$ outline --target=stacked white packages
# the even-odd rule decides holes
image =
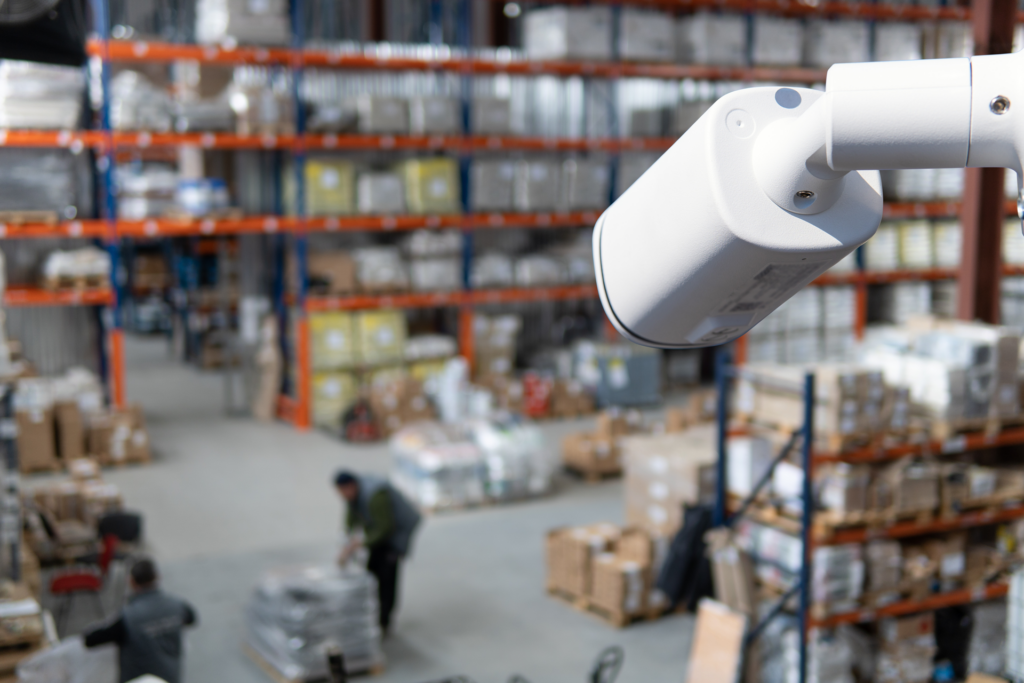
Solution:
[[[0,128],[69,129],[78,128],[86,76],[81,68],[12,60],[0,60]]]
[[[675,43],[676,39],[672,16],[666,13],[628,8],[622,8],[618,36],[618,55],[621,60],[644,62],[672,62],[675,57],[676,47]]]
[[[1014,328],[1020,331],[1024,331],[1024,277],[1004,277],[1001,281],[1001,310],[1000,319],[1003,324]]]
[[[920,24],[896,22],[878,22],[875,26],[875,61],[897,61],[916,60],[922,58],[922,32]]]
[[[881,223],[875,234],[864,246],[864,266],[867,271],[891,271],[899,268],[899,233],[897,224],[891,223]]]
[[[685,64],[701,64],[727,66],[741,66],[747,63],[747,20],[742,14],[718,14],[702,11],[690,15],[682,17],[677,21],[676,32],[677,62]]]
[[[170,130],[173,122],[172,109],[172,100],[166,91],[157,87],[141,73],[136,71],[125,70],[111,80],[111,93],[110,114],[112,128],[119,130],[141,130],[165,132]]]
[[[1024,569],[1019,569],[1011,575],[1009,594],[1007,600],[1007,612],[1005,646],[1005,673],[1015,680],[1024,679]]]
[[[930,221],[925,220],[902,221],[898,226],[899,238],[899,251],[901,267],[909,269],[926,269],[935,266],[933,232]]]
[[[1003,233],[1002,250],[1004,263],[1016,265],[1024,265],[1024,237],[1021,230],[1021,220],[1014,218],[1004,220]]]
[[[564,7],[560,6],[533,10],[527,13],[523,25],[523,46],[530,59],[549,60],[591,60],[606,61],[612,59],[613,14],[610,7]]]
[[[308,566],[273,572],[265,576],[255,590],[246,609],[247,643],[285,678],[291,680],[308,680],[328,677],[326,652],[331,648],[339,648],[349,671],[364,671],[382,663],[381,636],[378,620],[379,610],[375,578],[360,567],[350,566],[345,568]]]
[[[55,211],[61,219],[71,219],[81,216],[88,216],[92,206],[91,176],[88,154],[77,154],[67,149],[36,149],[11,147],[0,149],[0,210],[32,210]]]
[[[271,45],[287,45],[291,39],[291,26],[288,0],[197,0],[195,8],[196,16],[196,41],[205,44],[217,43]]]
[[[823,68],[827,68],[837,63],[864,62],[870,60],[870,27],[867,22],[854,20],[812,20],[807,23],[805,38],[805,61],[808,66]]]
[[[776,17],[768,15],[758,14],[753,17],[753,36],[752,59],[754,66],[797,66],[801,63],[803,42],[804,26],[801,20]]]
[[[874,317],[900,325],[905,324],[914,317],[932,314],[932,290],[929,282],[899,282],[879,288],[878,297],[874,303],[878,306],[877,313]]]
[[[1002,675],[1006,669],[1006,656],[1009,643],[1007,630],[1011,601],[996,600],[974,605],[972,609],[973,624],[967,652],[968,671],[998,676]]]
[[[959,222],[954,220],[936,221],[933,225],[933,238],[935,261],[937,267],[951,268],[959,266],[961,261],[962,241],[962,228]]]
[[[62,278],[77,279],[91,278],[106,281],[109,277],[111,269],[111,262],[110,255],[106,250],[90,246],[77,249],[52,251],[47,256],[43,266],[43,275],[46,280],[58,281]]]
[[[539,430],[527,423],[508,417],[494,417],[487,419],[471,419],[449,424],[426,422],[407,426],[390,439],[393,458],[392,484],[423,509],[430,510],[465,507],[491,501],[514,500],[543,494],[549,491],[558,460],[547,447]]]

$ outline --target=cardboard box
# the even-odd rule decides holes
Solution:
[[[592,413],[594,409],[594,401],[592,396],[588,393],[580,382],[576,380],[569,380],[557,379],[554,383],[550,399],[549,410],[550,416],[555,418],[576,417]]]
[[[433,407],[423,392],[422,383],[410,378],[404,378],[400,380],[379,384],[371,389],[370,404],[378,424],[378,428],[383,435],[390,436],[406,425],[414,422],[433,419],[436,417]]]
[[[344,251],[320,252],[313,251],[307,254],[307,261],[308,283],[310,290],[315,293],[342,295],[353,294],[356,290],[356,267],[351,255]]]
[[[618,37],[618,48],[619,58],[626,61],[649,62],[671,62],[675,59],[676,45],[674,18],[669,14],[660,12],[635,9],[626,7],[621,10]]]
[[[410,160],[401,165],[405,188],[405,203],[409,213],[422,214],[461,214],[461,195],[458,164],[455,159],[443,158],[431,158]]]
[[[312,157],[306,160],[305,169],[306,190],[305,188],[306,212],[307,216],[328,216],[349,215],[354,213],[355,173],[354,165],[349,161],[337,158]]]
[[[914,461],[908,458],[890,465],[877,474],[872,486],[873,508],[899,514],[934,511],[939,505],[939,468],[935,463],[924,461]]]
[[[471,130],[474,135],[487,136],[506,136],[512,134],[511,108],[509,99],[499,98],[476,98],[472,101],[470,114],[471,120]]]
[[[514,185],[514,202],[516,210],[526,212],[553,211],[558,208],[560,193],[560,165],[557,161],[536,159],[531,161],[524,160],[517,163]]]
[[[510,212],[513,208],[513,183],[515,175],[515,162],[507,160],[488,160],[474,159],[471,166],[470,201],[470,209],[475,212]]]
[[[22,472],[32,472],[59,468],[57,457],[53,409],[42,409],[17,410],[15,416],[17,428],[17,443],[20,467]]]
[[[744,66],[747,62],[747,20],[742,14],[720,14],[716,12],[699,11],[693,14],[680,17],[677,22],[677,62],[684,64],[702,64],[728,66]]]
[[[705,540],[708,546],[708,553],[711,559],[716,599],[737,612],[750,616],[754,615],[758,602],[754,578],[754,567],[751,557],[736,544],[732,530],[725,528],[717,528],[705,533]]]
[[[602,553],[594,557],[592,569],[591,603],[615,615],[631,616],[644,613],[647,608],[647,597],[650,580],[649,567],[634,561],[623,559],[612,553]]]
[[[357,98],[358,124],[360,132],[371,134],[404,134],[409,132],[409,109],[407,101],[399,98],[370,95],[362,95]]]
[[[523,46],[530,59],[545,60],[582,60],[605,61],[612,59],[613,14],[610,7],[569,7],[561,6],[532,10],[526,14],[523,24]]]
[[[916,640],[922,636],[934,636],[935,626],[934,612],[925,612],[905,617],[885,619],[880,623],[879,632],[883,642],[891,645],[910,640]]]
[[[618,527],[605,523],[601,523],[582,527],[565,527],[548,532],[547,541],[548,589],[562,590],[572,596],[589,597],[592,593],[592,570],[593,558],[597,555],[614,550],[615,544],[621,533]]]
[[[462,105],[458,99],[445,97],[414,97],[409,102],[410,128],[412,135],[456,135],[462,133]]]
[[[318,312],[309,315],[309,325],[311,341],[311,365],[314,370],[329,370],[349,367],[358,363],[359,351],[355,329],[355,319],[353,313],[343,312]]]
[[[739,680],[743,666],[743,658],[748,620],[746,616],[718,602],[705,599],[699,603],[694,639],[690,654],[686,683],[719,683]]]
[[[357,205],[359,214],[402,214],[406,212],[405,193],[401,176],[397,174],[388,172],[368,172],[359,174],[357,182]]]
[[[340,372],[315,372],[312,377],[312,421],[315,426],[340,430],[342,418],[346,412],[359,397],[359,388],[354,376],[350,373]]]
[[[755,486],[767,472],[774,458],[774,450],[771,442],[767,439],[756,437],[737,437],[729,440],[727,444],[727,489],[730,495],[745,497],[752,495]]]
[[[865,560],[867,572],[866,589],[868,593],[875,594],[891,593],[898,590],[902,576],[903,557],[899,542],[888,540],[873,540],[865,546]]]
[[[361,363],[368,365],[383,365],[389,363],[401,363],[404,359],[404,350],[407,333],[406,319],[403,311],[391,310],[376,310],[357,313],[356,324]]]
[[[562,199],[561,203],[564,210],[569,211],[600,210],[608,205],[610,184],[610,172],[607,160],[570,158],[563,162],[561,179]]]
[[[868,506],[868,499],[871,477],[870,468],[866,466],[851,465],[847,463],[841,463],[823,469],[819,500],[824,507],[834,512],[842,515],[864,512]]]
[[[65,463],[83,457],[85,453],[85,433],[84,422],[78,404],[72,401],[58,402],[53,406],[57,432],[58,455]]]
[[[965,532],[947,534],[939,538],[930,539],[924,542],[924,549],[931,560],[937,567],[937,575],[942,580],[961,579],[966,571],[966,553],[967,537]]]
[[[567,466],[587,474],[606,474],[617,473],[622,470],[621,453],[614,440],[600,437],[590,433],[574,433],[563,438],[562,446],[563,462]]]

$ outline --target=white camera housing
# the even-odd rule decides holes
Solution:
[[[829,71],[826,91],[784,87],[761,87],[736,91],[719,99],[662,157],[599,218],[593,237],[595,266],[602,305],[619,332],[636,343],[663,348],[690,348],[722,344],[740,337],[782,303],[875,234],[884,206],[878,169],[1006,166],[1020,173],[1020,154],[1024,141],[1024,53],[960,59],[835,65]]]

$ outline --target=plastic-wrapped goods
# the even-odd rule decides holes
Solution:
[[[1001,300],[1000,319],[1003,324],[1018,330],[1024,330],[1024,278],[1018,277],[1004,277],[1001,281]]]
[[[417,230],[410,233],[402,244],[403,250],[410,258],[425,258],[458,255],[462,253],[463,243],[463,234],[457,230]]]
[[[196,25],[195,29],[196,41],[203,44],[220,43],[233,44],[286,45],[291,42],[291,27],[288,0],[198,0],[195,6]]]
[[[117,186],[117,201],[118,217],[124,220],[141,220],[148,217],[162,216],[172,212],[176,205],[174,200],[179,178],[177,172],[165,166],[153,165],[138,170],[128,167],[118,167],[115,171],[115,182]]]
[[[407,324],[404,312],[393,310],[378,310],[376,311],[362,311],[357,314],[355,327],[358,338],[359,355],[361,363],[372,366],[403,362],[407,333]]]
[[[199,179],[179,179],[175,194],[175,201],[176,209],[191,217],[202,217],[229,207],[230,199],[226,183],[223,179],[211,178],[203,178]]]
[[[356,265],[357,282],[361,291],[372,293],[403,291],[408,290],[409,280],[405,265],[397,248],[381,246],[379,247],[363,247],[353,251],[352,255]]]
[[[358,126],[360,132],[371,134],[404,134],[409,132],[409,106],[406,100],[394,97],[387,97],[372,95],[362,95],[357,98],[356,104],[358,113]]]
[[[876,22],[875,27],[875,61],[895,61],[916,60],[922,58],[922,30],[920,25],[915,23],[891,22]]]
[[[958,283],[954,280],[949,281],[936,281],[932,283],[932,314],[940,318],[955,318],[958,298]]]
[[[264,576],[254,591],[246,609],[247,643],[286,679],[308,680],[327,677],[327,649],[338,648],[344,656],[346,667],[350,672],[365,671],[383,662],[376,580],[364,568],[350,565],[344,568],[329,566],[308,566],[277,570]]]
[[[757,13],[753,18],[753,33],[752,60],[754,65],[789,66],[796,66],[801,63],[804,28],[803,22],[798,19],[783,18]]]
[[[456,160],[448,158],[432,158],[408,160],[401,166],[404,178],[407,208],[411,213],[424,214],[456,214],[461,212],[459,168]]]
[[[475,98],[472,102],[470,109],[470,122],[471,132],[476,135],[503,136],[512,134],[511,105],[509,99],[501,98]]]
[[[700,11],[691,15],[682,17],[677,22],[677,62],[685,64],[700,64],[730,66],[744,66],[747,62],[747,19],[741,14],[720,14],[704,11]]]
[[[172,103],[169,95],[165,90],[155,86],[141,73],[129,70],[124,70],[112,79],[110,85],[111,100],[110,105],[111,126],[117,130],[143,130],[165,132],[172,128]]]
[[[823,327],[827,329],[852,329],[856,315],[856,290],[854,286],[822,287],[823,321]]]
[[[309,321],[311,344],[311,365],[314,370],[320,370],[350,367],[358,362],[359,356],[358,339],[355,328],[354,313],[334,311],[336,312],[317,312],[310,314]]]
[[[516,165],[514,161],[502,160],[487,160],[475,159],[471,166],[470,199],[470,209],[475,212],[507,212],[513,209],[513,189]]]
[[[179,133],[202,131],[232,131],[235,127],[235,114],[226,98],[216,98],[174,102],[173,110],[174,129]]]
[[[753,488],[769,469],[774,456],[772,443],[767,439],[754,437],[731,438],[728,443],[727,460],[728,465],[727,478],[727,489],[731,494],[741,497],[749,496],[753,492]]]
[[[1008,219],[1004,221],[1002,241],[1003,262],[1009,264],[1024,264],[1024,237],[1021,233],[1021,223],[1019,219]]]
[[[668,129],[670,110],[662,107],[631,109],[629,117],[629,136],[635,138],[651,138],[664,137]]]
[[[596,280],[596,273],[592,254],[588,249],[577,246],[573,246],[569,248],[552,250],[552,254],[561,260],[566,276],[566,282],[572,284],[593,284]]]
[[[884,194],[888,197],[904,201],[931,201],[937,197],[937,169],[904,169],[884,172],[882,176]]]
[[[940,267],[952,268],[960,266],[962,245],[962,228],[959,221],[950,220],[948,221],[936,221],[933,225],[934,235],[933,235],[935,258],[935,266]]]
[[[1024,569],[1018,569],[1011,574],[1009,585],[1009,595],[1007,601],[1007,611],[1005,649],[1005,673],[1015,680],[1024,679]]]
[[[972,609],[973,623],[967,653],[967,670],[972,673],[983,673],[998,676],[1006,672],[1006,649],[1009,644],[1007,623],[1010,609],[1019,608],[1016,604],[1011,608],[1007,601],[998,600],[974,605]]]
[[[368,172],[359,174],[357,184],[357,204],[358,212],[362,214],[400,214],[406,211],[404,184],[400,175],[388,172]]]
[[[900,263],[901,267],[909,269],[919,269],[930,268],[934,266],[933,228],[930,222],[926,220],[916,220],[912,221],[905,221],[898,224]]]
[[[606,61],[612,59],[613,14],[611,8],[598,6],[578,7],[559,6],[533,10],[526,14],[523,24],[523,45],[529,59],[546,60],[583,60]]]
[[[620,155],[616,183],[616,197],[620,196],[656,162],[660,156],[656,153],[638,152],[632,153],[628,152]]]
[[[515,209],[526,212],[551,211],[556,210],[558,206],[560,187],[560,167],[557,161],[551,160],[524,160],[517,163],[514,186]]]
[[[463,129],[462,105],[460,101],[454,98],[438,97],[415,97],[409,101],[409,112],[410,132],[415,135],[456,135],[461,133]]]
[[[325,157],[313,157],[306,160],[305,169],[306,190],[305,188],[306,212],[307,216],[334,216],[352,214],[354,209],[355,171],[353,163],[341,159]]]
[[[697,100],[695,101],[686,101],[678,103],[674,111],[670,132],[672,136],[678,137],[683,135],[710,107],[714,102],[711,100]]]
[[[567,211],[599,210],[608,206],[610,180],[608,162],[604,160],[571,158],[563,162],[561,179],[562,199],[562,207]]]
[[[849,20],[810,20],[807,25],[805,35],[805,60],[808,66],[823,68],[827,68],[837,63],[864,62],[870,60],[870,26],[867,21]]]
[[[814,548],[812,586],[813,601],[824,605],[829,613],[837,613],[857,609],[859,599],[862,593],[865,569],[862,554],[863,547],[859,544],[846,544],[840,545]]]
[[[810,633],[808,646],[807,683],[857,683],[854,671],[858,663],[852,640],[857,638],[856,632],[852,627],[844,626],[833,630],[815,629]],[[792,627],[782,635],[780,651],[784,672],[779,683],[797,683],[799,679],[799,646],[798,631]]]
[[[295,130],[295,123],[292,115],[294,110],[289,91],[273,87],[273,83],[268,82],[256,83],[232,83],[227,90],[228,100],[235,114],[237,133],[243,135],[278,135],[293,134]]]
[[[514,263],[512,258],[504,253],[493,252],[483,254],[473,259],[470,281],[474,289],[506,288],[511,287],[514,281]]]
[[[47,256],[42,269],[44,280],[51,282],[58,283],[63,279],[77,280],[82,279],[102,280],[105,284],[111,273],[111,261],[109,253],[105,250],[95,247],[84,247],[79,249],[69,250],[55,250]]]
[[[78,128],[85,85],[85,75],[82,68],[13,60],[0,60],[0,128],[65,129]]]
[[[448,358],[457,354],[458,348],[456,340],[448,335],[427,334],[408,337],[405,347],[405,361],[412,362]]]
[[[341,427],[341,419],[344,414],[354,403],[359,397],[359,386],[355,378],[351,373],[343,372],[314,372],[312,378],[312,419],[314,426],[337,429]]]
[[[351,131],[358,127],[358,113],[355,105],[352,101],[333,102],[319,102],[311,105],[311,109],[306,122],[306,131],[320,133],[341,133]]]
[[[890,271],[899,269],[899,233],[897,224],[891,223],[882,223],[874,235],[864,246],[864,266],[867,271]]]
[[[0,148],[0,211],[42,210],[56,212],[59,218],[66,219],[88,216],[92,209],[92,194],[88,155],[82,154],[77,155],[69,150],[12,148]]]
[[[515,284],[519,287],[545,287],[556,286],[566,283],[566,273],[563,265],[558,259],[542,254],[531,254],[518,258],[515,265]]]
[[[413,448],[402,447],[394,450],[391,480],[395,487],[421,508],[431,510],[465,507],[480,504],[485,501],[484,474],[485,468],[480,450],[468,442],[454,441],[440,441]],[[405,428],[393,437],[392,444],[401,443],[408,438],[406,433],[411,429],[427,429],[436,425],[425,423]]]
[[[641,10],[626,7],[621,10],[618,36],[618,55],[621,60],[643,62],[673,62],[676,53],[675,34],[672,15],[660,12]]]
[[[830,268],[828,272],[837,273],[848,273],[856,271],[858,269],[857,262],[857,251],[855,250],[846,256]]]
[[[118,679],[117,648],[112,645],[90,648],[85,648],[82,636],[70,636],[54,646],[45,649],[21,661],[17,666],[17,682],[22,683],[115,683]]]
[[[877,318],[901,325],[907,323],[912,317],[931,314],[931,289],[928,282],[901,282],[889,285],[878,288],[878,298],[871,303],[878,305]]]
[[[412,290],[418,292],[443,292],[460,290],[463,286],[463,262],[461,257],[440,257],[436,258],[423,258],[413,259],[408,263],[409,273]]]
[[[554,476],[559,464],[557,453],[548,447],[540,430],[531,424],[518,418],[506,416],[472,420],[466,425],[470,438],[483,455],[487,473],[486,492],[491,500],[509,500],[545,494],[550,490]]]
[[[923,55],[926,59],[931,58],[968,58],[974,55],[973,33],[970,22],[964,21],[941,21],[934,24],[928,24],[924,25]]]
[[[953,169],[935,169],[935,197],[938,199],[958,199],[963,195],[964,179],[964,169],[951,168]]]

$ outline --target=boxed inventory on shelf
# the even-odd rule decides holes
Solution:
[[[85,84],[85,73],[81,68],[5,59],[0,62],[0,129],[17,129],[22,128],[71,130],[79,127]]]
[[[641,429],[642,418],[637,411],[621,411],[617,409],[610,409],[598,415],[596,429],[592,432],[580,432],[567,435],[562,441],[562,458],[565,465],[582,474],[591,475],[618,474],[622,468],[620,453],[620,439]]]
[[[604,208],[608,205],[610,176],[607,160],[588,158],[569,158],[563,162],[560,190],[562,194],[561,208],[568,211],[596,210]]]
[[[593,393],[598,406],[637,406],[658,403],[661,398],[661,351],[629,343],[603,344],[586,341],[577,343],[573,350],[574,376]]]
[[[364,172],[359,174],[356,187],[357,205],[359,213],[366,214],[402,214],[406,212],[405,190],[402,177],[394,172]]]
[[[470,110],[470,123],[472,133],[476,135],[501,136],[512,135],[513,129],[510,99],[502,98],[475,98],[472,103]]]
[[[351,162],[331,157],[313,157],[306,160],[304,171],[306,184],[305,188],[306,214],[312,216],[348,215],[354,212],[355,202],[354,198],[355,188],[355,167]]]
[[[804,25],[800,19],[783,18],[764,14],[755,14],[753,18],[753,40],[751,50],[752,62],[757,65],[786,66],[797,66],[801,64],[804,38]]]
[[[745,16],[738,14],[722,14],[706,11],[699,11],[693,14],[681,17],[677,20],[677,53],[676,62],[684,64],[701,64],[727,66],[744,66],[747,62],[747,22]]]
[[[461,103],[458,99],[445,97],[414,97],[409,102],[410,132],[415,135],[455,135],[462,133],[462,108]]]
[[[390,440],[393,459],[392,483],[423,510],[434,510],[468,507],[485,503],[500,502],[541,495],[550,490],[557,459],[545,443],[539,430],[530,424],[511,417],[486,419],[473,419],[455,423],[421,422],[399,430]]]
[[[613,13],[611,7],[570,7],[561,6],[531,10],[526,14],[523,24],[523,46],[530,59],[547,60],[591,60],[606,61],[612,59]]]
[[[493,159],[495,160],[477,158],[471,163],[470,202],[471,210],[477,212],[507,212],[513,209],[513,184],[516,166],[514,161]]]
[[[805,61],[808,66],[823,68],[828,68],[837,63],[860,62],[870,61],[870,26],[868,22],[855,20],[810,20],[806,26],[805,39]]]
[[[553,211],[558,208],[560,195],[560,180],[561,170],[560,165],[555,159],[539,159],[523,160],[517,163],[514,180],[514,206],[516,210],[526,212]]]
[[[200,43],[287,45],[291,40],[290,11],[286,0],[261,0],[257,3],[246,0],[198,0],[195,7],[196,24],[195,28],[196,40]]]
[[[405,204],[410,213],[423,214],[455,214],[461,212],[461,196],[458,165],[454,159],[441,158],[415,159],[404,162],[402,168],[406,195]]]
[[[672,16],[666,13],[628,8],[621,10],[617,35],[618,47],[618,57],[623,60],[645,62],[672,62],[676,56],[676,39]]]

